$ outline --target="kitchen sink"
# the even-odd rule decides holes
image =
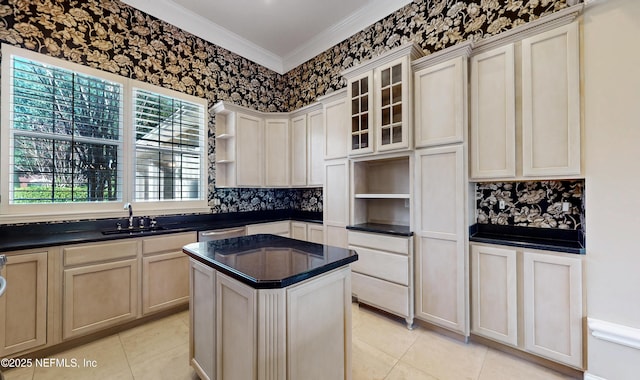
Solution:
[[[131,229],[127,228],[115,229],[103,230],[101,231],[103,235],[126,234],[130,234],[130,235],[150,233],[166,230],[166,228],[161,226],[155,226],[157,227],[139,228],[133,228]]]

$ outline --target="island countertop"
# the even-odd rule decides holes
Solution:
[[[318,244],[274,235],[260,234],[227,239],[210,241],[189,244],[183,247],[183,252],[198,261],[230,276],[239,281],[257,289],[272,289],[283,288],[341,267],[357,260],[358,256],[354,250]]]

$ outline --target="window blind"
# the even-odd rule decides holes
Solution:
[[[121,84],[16,56],[11,56],[11,123],[10,192],[10,204],[39,203],[92,202],[118,201],[122,199],[122,168],[120,161],[122,154],[122,134],[123,88]]]

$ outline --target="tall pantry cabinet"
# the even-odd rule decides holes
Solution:
[[[414,62],[415,135],[416,139],[414,184],[415,188],[415,280],[416,284],[415,311],[417,318],[467,336],[469,332],[468,230],[467,207],[468,194],[466,142],[467,108],[467,58],[471,51],[471,43],[464,43],[428,56]]]

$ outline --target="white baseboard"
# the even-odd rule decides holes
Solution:
[[[607,380],[607,379],[594,375],[590,374],[587,372],[585,372],[584,375],[583,379],[586,380]]]

